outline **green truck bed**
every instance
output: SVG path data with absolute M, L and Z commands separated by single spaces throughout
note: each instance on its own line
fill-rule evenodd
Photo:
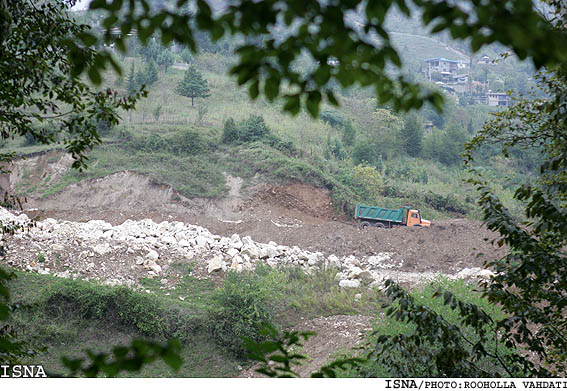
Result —
M 355 214 L 355 218 L 370 220 L 382 221 L 398 223 L 402 223 L 404 219 L 404 212 L 407 208 L 391 209 L 362 205 L 358 204 L 356 208 Z

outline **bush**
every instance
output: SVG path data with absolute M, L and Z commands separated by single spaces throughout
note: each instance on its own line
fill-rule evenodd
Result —
M 347 121 L 343 115 L 343 114 L 337 111 L 331 110 L 326 110 L 321 112 L 320 117 L 321 120 L 327 123 L 332 127 L 343 127 L 344 125 Z
M 249 143 L 262 140 L 272 135 L 262 116 L 252 115 L 246 120 L 235 123 L 234 119 L 230 118 L 225 122 L 223 132 L 223 143 Z
M 365 164 L 374 164 L 380 160 L 378 154 L 378 150 L 376 144 L 370 140 L 366 140 L 358 143 L 354 148 L 352 154 L 352 160 L 355 165 Z
M 173 137 L 173 139 L 169 143 L 169 149 L 173 152 L 179 154 L 184 154 L 195 155 L 204 152 L 208 150 L 208 144 L 201 134 L 191 129 L 188 129 Z
M 143 149 L 149 152 L 157 152 L 164 151 L 169 149 L 169 145 L 168 141 L 158 134 L 153 132 L 145 141 Z
M 257 141 L 259 141 L 270 134 L 270 130 L 268 129 L 262 116 L 252 115 L 247 120 L 240 124 L 239 128 L 239 141 L 246 143 Z
M 260 334 L 263 324 L 272 323 L 274 318 L 274 305 L 281 290 L 277 275 L 268 268 L 259 266 L 255 271 L 247 271 L 239 273 L 231 272 L 227 275 L 222 288 L 213 296 L 213 304 L 210 311 L 210 325 L 211 333 L 219 345 L 226 348 L 238 357 L 244 357 L 246 352 L 243 346 L 243 337 L 259 342 L 265 339 Z
M 379 197 L 383 186 L 383 182 L 380 173 L 372 166 L 367 166 L 359 165 L 354 167 L 353 184 L 355 187 L 355 191 L 360 195 L 363 200 L 376 201 Z
M 66 280 L 56 284 L 44 293 L 42 306 L 48 315 L 65 318 L 79 317 L 83 319 L 98 320 L 133 328 L 145 335 L 159 337 L 166 336 L 167 324 L 162 314 L 163 310 L 156 298 L 138 293 L 124 287 L 113 288 L 100 286 L 80 281 L 70 281 Z
M 236 143 L 239 139 L 239 130 L 237 125 L 232 117 L 231 117 L 226 120 L 224 124 L 223 131 L 222 142 L 227 144 Z

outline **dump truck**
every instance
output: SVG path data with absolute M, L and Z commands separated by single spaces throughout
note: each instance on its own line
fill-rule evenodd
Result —
M 390 228 L 398 226 L 406 226 L 429 227 L 431 223 L 429 220 L 422 219 L 420 210 L 407 206 L 397 209 L 389 209 L 373 206 L 361 205 L 357 204 L 354 217 L 360 221 L 360 228 L 363 229 L 367 227 L 372 226 L 379 228 Z

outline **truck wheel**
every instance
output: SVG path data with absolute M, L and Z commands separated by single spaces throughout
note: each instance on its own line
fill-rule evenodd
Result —
M 361 222 L 359 226 L 361 228 L 359 229 L 364 229 L 370 226 L 372 224 L 368 223 L 370 222 L 365 221 Z
M 375 223 L 374 226 L 377 228 L 384 228 L 386 227 L 385 224 L 378 222 L 379 223 Z

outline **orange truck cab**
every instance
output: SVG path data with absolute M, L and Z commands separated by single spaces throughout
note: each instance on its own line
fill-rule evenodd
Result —
M 431 221 L 424 219 L 421 218 L 421 215 L 420 210 L 412 209 L 407 209 L 407 214 L 405 220 L 405 224 L 402 225 L 413 226 L 430 227 L 431 223 Z

